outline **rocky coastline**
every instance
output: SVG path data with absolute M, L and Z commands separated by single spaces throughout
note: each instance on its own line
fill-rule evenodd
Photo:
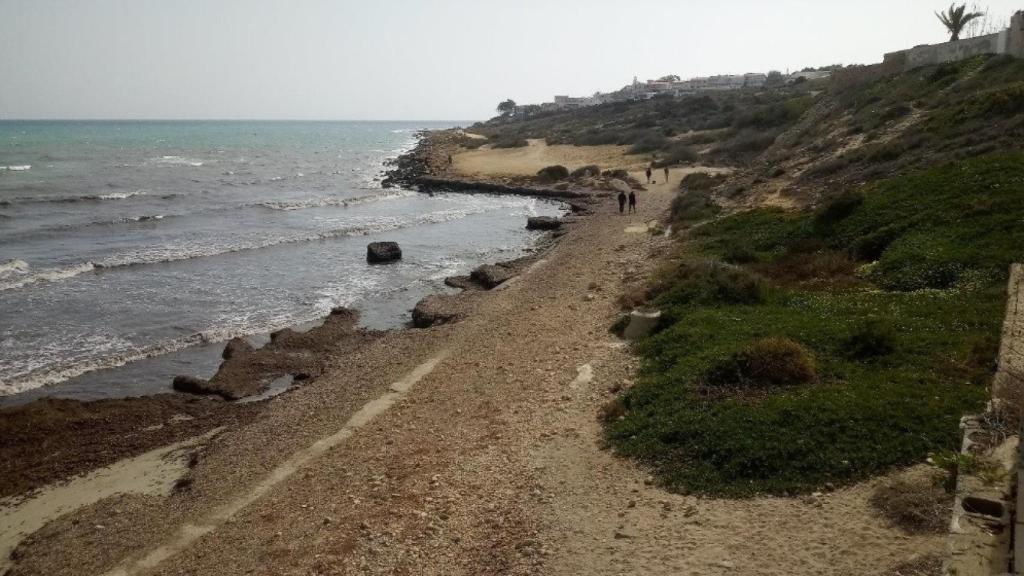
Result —
M 24 494 L 49 483 L 66 479 L 161 446 L 229 424 L 240 424 L 257 417 L 264 402 L 248 402 L 262 399 L 273 384 L 287 377 L 287 389 L 314 384 L 332 362 L 354 355 L 386 333 L 358 328 L 358 312 L 338 307 L 319 325 L 305 331 L 287 328 L 271 334 L 269 343 L 259 347 L 249 340 L 237 338 L 225 343 L 221 364 L 214 376 L 206 380 L 185 373 L 174 379 L 173 388 L 178 392 L 133 398 L 92 401 L 41 399 L 23 406 L 0 410 L 0 430 L 6 430 L 8 439 L 0 449 L 7 481 L 0 485 L 0 497 Z M 514 260 L 481 265 L 468 275 L 446 278 L 445 284 L 462 292 L 427 295 L 413 308 L 407 330 L 419 331 L 457 322 L 470 315 L 484 294 L 501 287 L 535 263 L 590 210 L 591 203 L 609 193 L 591 189 L 559 189 L 505 181 L 460 178 L 449 170 L 446 158 L 455 151 L 453 131 L 423 132 L 417 147 L 388 166 L 384 187 L 402 186 L 426 193 L 443 192 L 525 195 L 565 202 L 574 215 L 563 219 L 539 218 L 522 223 L 525 227 L 546 232 L 531 255 Z M 45 455 L 78 453 L 78 435 L 84 431 L 91 438 L 89 458 L 50 458 Z

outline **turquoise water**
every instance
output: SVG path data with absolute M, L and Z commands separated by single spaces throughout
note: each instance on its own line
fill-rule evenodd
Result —
M 429 195 L 379 187 L 385 162 L 413 146 L 417 130 L 450 127 L 447 123 L 403 122 L 0 122 L 0 404 L 20 402 L 43 395 L 91 398 L 144 394 L 167 389 L 175 373 L 213 374 L 222 342 L 237 335 L 252 335 L 315 320 L 341 304 L 361 309 L 365 326 L 387 329 L 405 324 L 409 310 L 424 293 L 443 290 L 443 277 L 466 272 L 482 262 L 519 257 L 538 236 L 523 227 L 527 215 L 559 213 L 563 207 L 533 199 L 474 195 Z M 365 263 L 365 244 L 382 239 L 399 241 L 406 256 L 400 264 L 374 268 Z

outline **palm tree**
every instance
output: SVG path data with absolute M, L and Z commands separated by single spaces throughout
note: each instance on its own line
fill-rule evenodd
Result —
M 950 41 L 956 41 L 960 39 L 960 35 L 968 23 L 973 20 L 984 16 L 984 12 L 974 12 L 966 13 L 966 3 L 958 7 L 952 3 L 947 12 L 937 13 L 935 14 L 950 33 L 951 37 Z

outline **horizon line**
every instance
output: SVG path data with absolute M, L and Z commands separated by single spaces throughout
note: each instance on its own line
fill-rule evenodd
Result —
M 55 117 L 38 117 L 8 118 L 0 117 L 0 122 L 62 121 L 67 122 L 202 122 L 206 121 L 211 122 L 386 122 L 401 123 L 424 122 L 442 122 L 449 123 L 486 121 L 478 119 L 463 119 L 459 120 L 447 119 L 358 119 L 296 118 L 77 118 Z

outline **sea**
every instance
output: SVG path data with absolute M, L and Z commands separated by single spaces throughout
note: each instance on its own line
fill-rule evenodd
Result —
M 0 408 L 48 396 L 90 400 L 169 392 L 175 374 L 209 377 L 217 370 L 224 341 L 240 335 L 262 343 L 274 329 L 309 326 L 339 305 L 359 309 L 363 327 L 392 330 L 407 325 L 411 309 L 424 294 L 445 291 L 444 277 L 467 273 L 479 264 L 519 257 L 534 249 L 539 233 L 524 230 L 528 215 L 561 215 L 567 207 L 539 199 L 478 194 L 429 194 L 380 186 L 386 163 L 414 146 L 420 130 L 448 128 L 457 123 L 415 122 L 83 121 L 0 121 Z M 394 265 L 367 265 L 366 245 L 375 241 L 398 241 L 404 258 Z

